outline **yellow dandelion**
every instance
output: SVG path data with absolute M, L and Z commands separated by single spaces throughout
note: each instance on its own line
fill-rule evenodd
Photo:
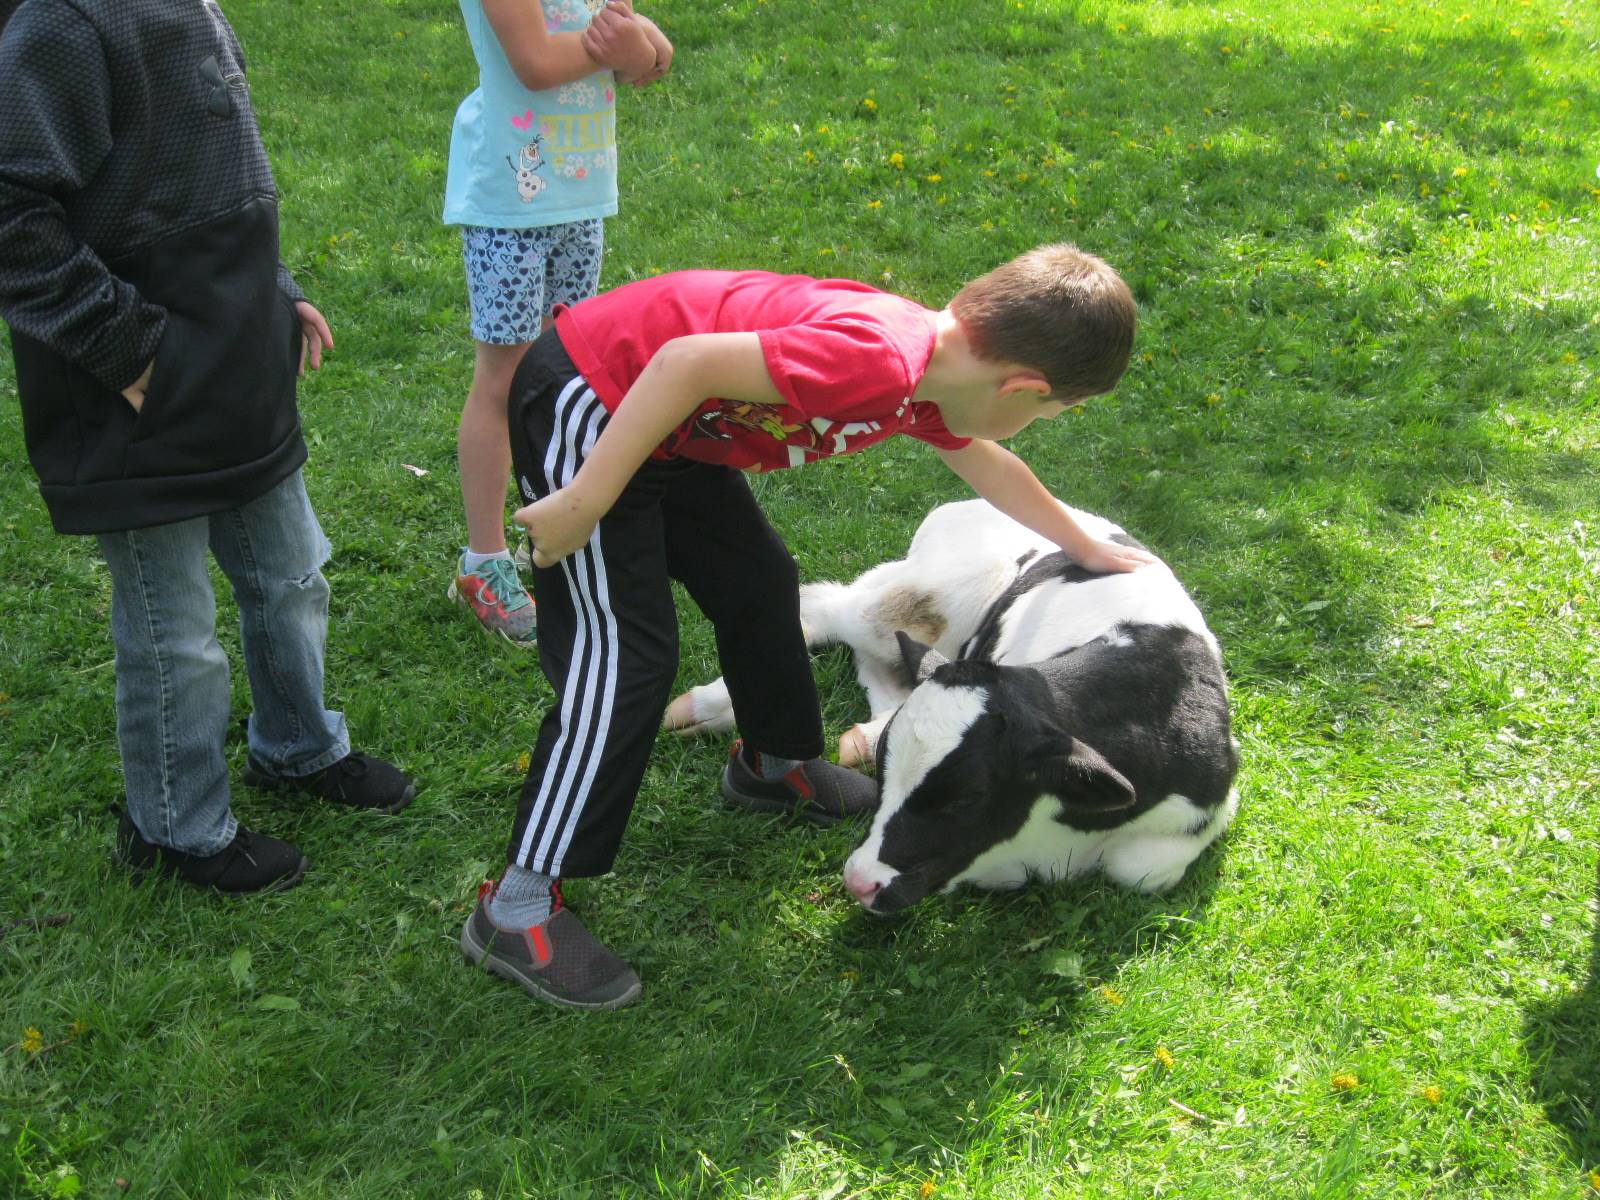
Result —
M 866 206 L 870 209 L 875 210 L 882 207 L 882 201 L 875 199 L 868 202 Z
M 1173 1067 L 1175 1063 L 1175 1057 L 1168 1048 L 1163 1045 L 1158 1045 L 1155 1052 L 1155 1059 L 1164 1067 L 1169 1069 Z
M 903 154 L 899 152 L 894 152 L 889 157 L 889 163 L 898 169 L 903 169 L 905 161 Z
M 1576 353 L 1570 352 L 1563 353 L 1560 360 L 1563 364 L 1570 365 L 1576 364 L 1578 360 Z
M 1465 166 L 1456 166 L 1452 172 L 1452 176 L 1456 178 L 1464 177 L 1469 174 L 1469 168 Z
M 931 183 L 938 183 L 942 182 L 942 175 L 938 173 L 933 173 L 926 176 L 926 180 Z
M 1223 398 L 1219 393 L 1210 393 L 1205 397 L 1205 401 L 1208 406 L 1214 407 L 1218 405 L 1222 402 Z
M 830 126 L 825 125 L 821 125 L 817 127 L 817 134 L 827 134 L 831 132 Z
M 19 1045 L 22 1050 L 30 1055 L 39 1053 L 43 1048 L 44 1044 L 42 1032 L 36 1028 L 29 1025 L 25 1030 Z
M 870 111 L 875 111 L 878 106 L 875 100 L 871 97 L 863 98 L 862 106 Z
M 531 764 L 531 754 L 528 752 L 522 752 L 518 757 L 516 766 L 519 771 L 526 772 L 529 768 Z
M 1221 46 L 1221 53 L 1225 55 L 1230 55 L 1233 53 L 1233 49 L 1229 46 Z
M 848 969 L 840 974 L 841 980 L 848 982 L 856 982 L 859 978 L 859 974 L 856 970 Z
M 1331 1085 L 1335 1091 L 1346 1092 L 1355 1089 L 1359 1083 L 1359 1079 L 1355 1074 L 1347 1072 L 1335 1073 L 1331 1080 Z
M 1343 171 L 1336 172 L 1336 180 L 1342 182 L 1347 181 L 1348 177 L 1347 173 Z
M 1419 192 L 1420 196 L 1424 198 L 1431 196 L 1431 188 L 1427 183 L 1423 183 L 1420 185 Z
M 1591 1188 L 1596 1192 L 1600 1192 L 1600 1171 L 1592 1171 L 1589 1177 L 1589 1183 Z
M 1423 1089 L 1421 1094 L 1425 1101 L 1431 1105 L 1436 1105 L 1441 1102 L 1443 1094 L 1441 1088 L 1436 1085 L 1429 1085 Z
M 985 169 L 983 172 L 984 176 L 988 178 L 993 178 L 996 176 L 996 172 L 991 169 Z M 1598 194 L 1600 193 L 1600 189 L 1596 189 Z
M 89 1026 L 87 1021 L 81 1018 L 73 1019 L 73 1021 L 70 1026 L 70 1033 L 73 1038 L 83 1037 L 89 1030 Z
M 1102 998 L 1108 1003 L 1114 1006 L 1120 1006 L 1125 1002 L 1126 996 L 1111 985 L 1107 984 L 1097 989 Z
M 935 1188 L 935 1183 L 931 1178 L 923 1182 L 919 1189 L 919 1196 L 924 1200 L 933 1195 Z

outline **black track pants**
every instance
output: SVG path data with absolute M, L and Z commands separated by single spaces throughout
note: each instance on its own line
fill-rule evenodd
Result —
M 721 664 L 742 734 L 754 748 L 785 758 L 806 759 L 822 753 L 822 731 L 817 696 L 799 620 L 798 577 L 794 561 L 757 504 L 739 471 L 679 460 L 645 463 L 598 526 L 588 544 L 552 568 L 534 569 L 540 662 L 557 698 L 541 723 L 509 846 L 508 861 L 551 875 L 586 876 L 606 873 L 612 865 L 676 675 L 679 642 L 670 580 L 678 580 L 714 625 Z M 515 374 L 509 401 L 510 437 L 518 485 L 525 499 L 541 498 L 571 481 L 607 423 L 606 410 L 568 358 L 552 329 L 535 342 Z

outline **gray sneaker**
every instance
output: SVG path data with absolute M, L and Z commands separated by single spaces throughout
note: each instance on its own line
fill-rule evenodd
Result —
M 796 817 L 818 825 L 831 825 L 853 816 L 875 810 L 880 802 L 877 782 L 858 772 L 818 758 L 801 763 L 778 780 L 765 780 L 744 762 L 742 741 L 735 741 L 721 781 L 721 792 L 729 803 L 750 810 Z
M 559 1006 L 589 1010 L 613 1010 L 633 1002 L 641 993 L 641 983 L 635 971 L 594 937 L 562 901 L 558 886 L 554 892 L 555 908 L 547 922 L 519 932 L 500 930 L 486 912 L 496 884 L 487 881 L 479 890 L 478 902 L 461 930 L 460 946 L 465 958 L 492 974 L 517 984 L 531 996 Z

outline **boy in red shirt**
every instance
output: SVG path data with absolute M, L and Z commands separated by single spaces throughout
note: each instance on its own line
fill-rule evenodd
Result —
M 685 271 L 629 284 L 565 309 L 524 358 L 512 382 L 508 416 L 517 481 L 528 504 L 515 514 L 532 542 L 541 663 L 559 699 L 541 723 L 500 883 L 484 888 L 460 938 L 467 958 L 544 1000 L 570 1007 L 608 1009 L 628 1004 L 641 990 L 636 972 L 593 937 L 561 901 L 557 877 L 605 874 L 612 865 L 677 669 L 676 617 L 669 581 L 678 579 L 713 623 L 724 676 L 743 738 L 725 769 L 721 791 L 734 804 L 828 823 L 876 807 L 877 787 L 869 778 L 823 760 L 820 710 L 799 619 L 797 566 L 757 505 L 740 471 L 778 469 L 864 448 L 899 432 L 927 442 L 978 494 L 1094 571 L 1129 571 L 1153 559 L 1141 550 L 1089 538 L 1018 458 L 995 442 L 1116 385 L 1132 351 L 1136 307 L 1126 285 L 1106 263 L 1068 244 L 1040 246 L 967 285 L 940 312 L 856 282 L 754 272 Z

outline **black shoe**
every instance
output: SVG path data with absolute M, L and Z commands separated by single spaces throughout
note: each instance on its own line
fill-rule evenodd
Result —
M 736 740 L 721 782 L 722 795 L 732 804 L 754 811 L 794 816 L 819 825 L 831 825 L 849 817 L 875 810 L 879 802 L 878 783 L 859 772 L 816 758 L 801 763 L 778 780 L 765 780 L 745 762 L 742 743 Z
M 219 852 L 208 856 L 200 856 L 149 843 L 142 837 L 127 811 L 120 811 L 116 846 L 118 858 L 134 872 L 155 871 L 176 877 L 191 884 L 229 894 L 285 890 L 300 882 L 310 863 L 295 845 L 239 827 L 233 840 Z
M 555 909 L 543 924 L 518 932 L 498 929 L 486 912 L 496 884 L 486 883 L 480 888 L 478 902 L 462 928 L 459 945 L 465 957 L 491 974 L 515 983 L 531 996 L 559 1006 L 590 1010 L 613 1010 L 633 1002 L 642 991 L 637 972 L 594 937 L 561 900 L 559 889 L 554 890 Z
M 391 814 L 404 809 L 415 797 L 415 787 L 409 777 L 387 762 L 359 752 L 352 752 L 344 758 L 313 774 L 297 777 L 275 775 L 252 758 L 248 760 L 242 779 L 250 786 L 266 790 L 300 791 L 350 807 Z

